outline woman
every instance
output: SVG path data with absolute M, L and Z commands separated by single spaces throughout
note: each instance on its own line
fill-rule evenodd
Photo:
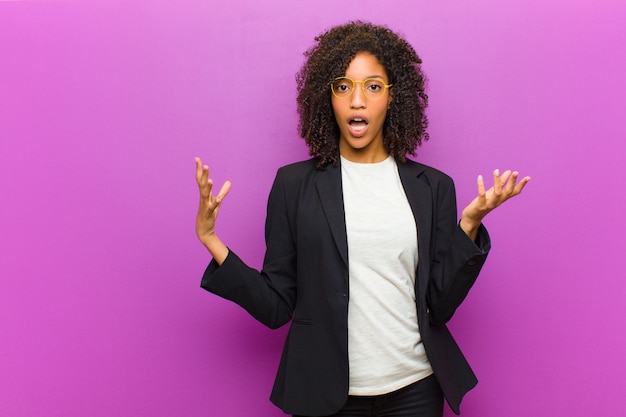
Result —
M 333 28 L 318 37 L 297 77 L 300 132 L 309 147 L 312 159 L 280 168 L 269 196 L 265 233 L 267 248 L 262 271 L 251 269 L 223 244 L 214 229 L 220 207 L 231 186 L 227 181 L 214 196 L 208 168 L 196 157 L 196 178 L 201 193 L 195 232 L 213 257 L 202 279 L 202 288 L 239 304 L 265 325 L 275 329 L 292 320 L 270 400 L 286 413 L 305 416 L 443 416 L 443 396 L 457 415 L 462 396 L 478 382 L 445 325 L 475 281 L 490 248 L 490 239 L 481 221 L 487 213 L 521 192 L 530 177 L 518 181 L 518 172 L 494 172 L 494 185 L 486 192 L 483 179 L 478 176 L 478 195 L 463 211 L 458 224 L 454 184 L 448 176 L 432 168 L 406 159 L 427 138 L 425 78 L 420 68 L 421 61 L 411 46 L 389 29 L 362 22 L 353 22 Z

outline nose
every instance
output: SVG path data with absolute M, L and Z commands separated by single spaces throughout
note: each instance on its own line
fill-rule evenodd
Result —
M 363 90 L 363 86 L 361 82 L 356 82 L 353 93 L 350 97 L 350 108 L 366 108 L 366 98 Z

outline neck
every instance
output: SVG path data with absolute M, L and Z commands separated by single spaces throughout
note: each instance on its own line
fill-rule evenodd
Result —
M 375 150 L 364 148 L 366 149 L 357 149 L 340 146 L 340 155 L 344 158 L 352 162 L 361 163 L 376 163 L 381 162 L 388 158 L 389 154 L 383 148 Z

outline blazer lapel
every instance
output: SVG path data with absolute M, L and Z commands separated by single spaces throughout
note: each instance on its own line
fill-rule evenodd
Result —
M 345 214 L 343 200 L 341 173 L 340 166 L 328 166 L 318 172 L 316 184 L 319 197 L 323 207 L 324 212 L 330 227 L 333 238 L 337 247 L 347 268 L 348 265 L 348 254 L 347 235 L 345 223 Z
M 398 169 L 401 181 L 416 222 L 418 238 L 418 266 L 418 272 L 417 281 L 420 293 L 425 294 L 426 288 L 428 281 L 428 276 L 430 253 L 430 244 L 432 229 L 432 212 L 433 200 L 431 188 L 422 165 L 411 161 L 402 162 L 397 160 Z
M 427 262 L 430 258 L 430 241 L 432 225 L 432 206 L 433 202 L 431 188 L 425 175 L 423 165 L 411 161 L 403 162 L 397 161 L 400 178 L 406 195 L 414 216 L 418 233 L 418 263 Z M 328 166 L 323 169 L 319 170 L 316 182 L 317 191 L 336 246 L 344 262 L 348 267 L 348 250 L 342 189 L 341 170 L 340 166 Z M 424 294 L 428 274 L 419 274 L 418 280 L 421 293 Z M 429 272 L 427 263 L 420 271 Z

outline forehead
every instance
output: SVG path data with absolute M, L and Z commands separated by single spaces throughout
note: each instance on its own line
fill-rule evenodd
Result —
M 387 74 L 385 68 L 375 56 L 368 52 L 358 52 L 350 62 L 346 70 L 345 75 L 351 78 L 357 78 L 361 77 L 365 78 L 374 77 L 381 77 L 386 78 Z

